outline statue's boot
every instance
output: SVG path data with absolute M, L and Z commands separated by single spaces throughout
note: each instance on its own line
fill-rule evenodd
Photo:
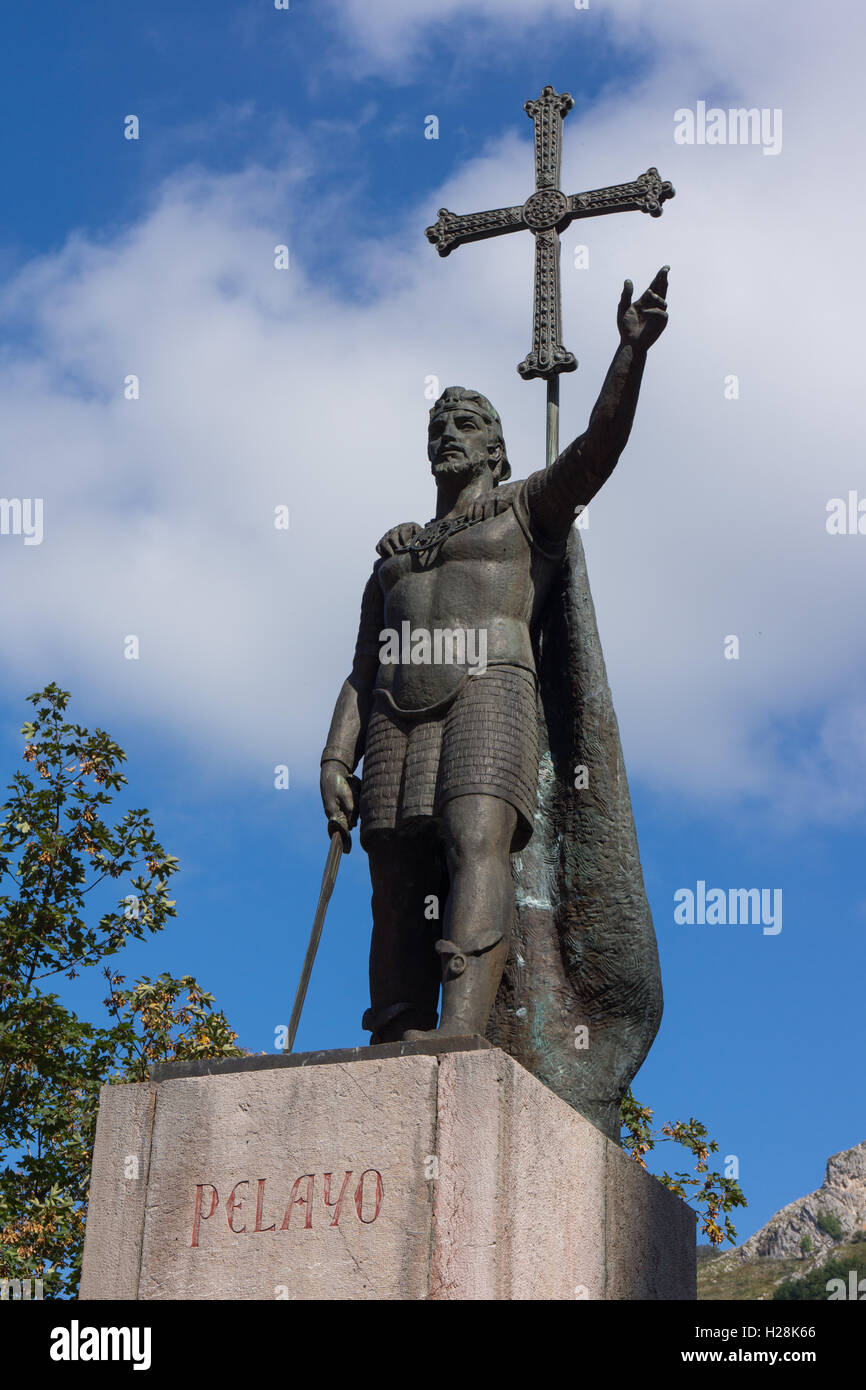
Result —
M 436 1023 L 436 1009 L 410 1002 L 400 1002 L 375 1011 L 371 1008 L 365 1011 L 362 1020 L 362 1027 L 371 1032 L 370 1044 L 373 1045 L 402 1040 L 411 1024 Z M 417 1028 L 416 1032 L 435 1036 L 435 1029 L 431 1030 Z
M 403 1035 L 403 1040 L 412 1042 L 431 1041 L 447 1036 L 484 1035 L 507 956 L 508 943 L 506 936 L 500 933 L 468 948 L 445 939 L 436 942 L 436 948 L 443 962 L 442 1007 L 439 1029 L 431 1030 L 408 1029 Z

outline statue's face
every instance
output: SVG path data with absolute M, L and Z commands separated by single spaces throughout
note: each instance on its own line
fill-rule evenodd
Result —
M 496 458 L 491 456 L 489 428 L 482 417 L 474 411 L 457 406 L 438 411 L 430 423 L 428 434 L 428 454 L 435 479 L 450 477 L 465 477 L 467 482 L 479 475 L 487 466 L 495 466 Z

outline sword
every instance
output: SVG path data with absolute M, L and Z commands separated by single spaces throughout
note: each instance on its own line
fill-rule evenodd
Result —
M 344 821 L 333 818 L 328 821 L 330 844 L 323 874 L 319 897 L 310 937 L 290 1019 L 284 1054 L 291 1054 L 299 1023 L 312 971 L 320 941 L 326 912 L 336 879 L 340 861 L 343 853 L 349 853 L 351 849 L 351 837 Z M 357 779 L 351 778 L 353 784 Z

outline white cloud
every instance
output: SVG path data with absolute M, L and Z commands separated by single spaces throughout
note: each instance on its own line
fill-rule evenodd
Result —
M 51 678 L 168 729 L 195 755 L 261 779 L 261 769 L 288 760 L 297 779 L 314 776 L 333 701 L 350 659 L 360 595 L 380 535 L 397 520 L 427 520 L 434 506 L 425 456 L 425 376 L 480 387 L 500 406 L 516 477 L 540 465 L 544 387 L 520 382 L 514 366 L 529 348 L 532 246 L 528 233 L 463 248 L 441 263 L 421 234 L 441 203 L 460 211 L 515 202 L 530 191 L 529 124 L 516 107 L 517 130 L 408 214 L 418 242 L 357 247 L 357 278 L 379 286 L 372 302 L 350 303 L 310 280 L 297 259 L 289 273 L 273 270 L 273 244 L 284 239 L 287 206 L 313 195 L 296 170 L 214 177 L 197 170 L 169 181 L 148 217 L 121 235 L 98 243 L 81 238 L 24 270 L 7 289 L 1 312 L 32 340 L 27 354 L 7 352 L 0 387 L 4 442 L 3 495 L 45 497 L 45 542 L 38 548 L 0 537 L 7 603 L 4 686 L 14 696 Z M 581 357 L 580 373 L 563 381 L 563 430 L 582 429 L 615 345 L 614 309 L 625 273 L 642 289 L 662 261 L 671 262 L 671 327 L 651 356 L 633 438 L 614 477 L 593 504 L 587 552 L 629 768 L 662 789 L 701 800 L 719 795 L 770 803 L 775 817 L 852 816 L 865 806 L 864 645 L 859 617 L 866 539 L 826 535 L 825 502 L 861 485 L 861 336 L 850 284 L 865 196 L 852 177 L 859 69 L 842 33 L 799 36 L 800 64 L 779 67 L 779 50 L 792 42 L 764 17 L 737 32 L 738 7 L 693 15 L 683 4 L 614 7 L 623 37 L 649 25 L 658 48 L 656 68 L 639 93 L 613 98 L 567 124 L 564 182 L 569 191 L 629 178 L 654 162 L 679 190 L 658 222 L 635 214 L 574 224 L 564 238 L 565 340 Z M 729 71 L 731 99 L 784 107 L 784 153 L 768 159 L 756 148 L 681 148 L 672 143 L 673 111 L 701 96 L 694 73 Z M 502 26 L 522 23 L 523 3 L 437 4 L 375 7 L 368 49 L 417 41 L 422 17 L 495 12 Z M 571 268 L 575 241 L 590 245 L 590 271 Z M 125 634 L 140 636 L 141 661 L 123 660 Z M 273 530 L 273 507 L 290 505 L 289 533 Z M 126 374 L 140 376 L 141 400 L 122 399 Z M 741 638 L 740 661 L 722 659 L 728 632 Z M 723 377 L 738 374 L 740 400 L 723 400 Z M 679 23 L 694 51 L 687 67 Z
M 354 71 L 368 70 L 398 83 L 418 77 L 420 71 L 429 81 L 446 81 L 455 69 L 430 65 L 431 41 L 455 54 L 457 72 L 467 73 L 507 51 L 530 44 L 536 56 L 554 52 L 560 70 L 567 65 L 575 72 L 574 84 L 578 87 L 584 45 L 608 42 L 672 65 L 685 59 L 695 76 L 719 72 L 728 80 L 787 72 L 793 58 L 797 67 L 817 75 L 831 35 L 819 32 L 812 0 L 767 0 L 756 6 L 753 0 L 728 0 L 724 5 L 688 0 L 602 0 L 591 0 L 587 9 L 578 9 L 572 0 L 411 0 L 375 0 L 328 0 L 336 40 L 352 53 Z M 855 37 L 861 14 L 854 0 L 847 6 L 837 4 L 834 14 L 836 32 L 843 40 L 846 19 Z

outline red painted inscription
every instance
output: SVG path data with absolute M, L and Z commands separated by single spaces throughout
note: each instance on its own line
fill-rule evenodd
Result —
M 299 1176 L 292 1185 L 279 1229 L 282 1233 L 291 1229 L 311 1230 L 321 1201 L 329 1228 L 337 1227 L 348 1211 L 363 1225 L 372 1225 L 380 1214 L 384 1197 L 384 1186 L 381 1172 L 368 1168 L 355 1179 L 352 1169 L 336 1175 L 330 1171 L 322 1175 L 306 1174 Z M 243 1179 L 234 1183 L 224 1204 L 226 1222 L 233 1236 L 276 1231 L 276 1211 L 273 1205 L 266 1213 L 266 1178 L 256 1180 L 255 1219 L 253 1227 L 249 1228 L 243 1207 L 250 1194 L 250 1180 Z M 204 1183 L 196 1185 L 193 1215 L 191 1247 L 198 1248 L 202 1225 L 213 1217 L 221 1202 L 216 1185 Z M 269 1224 L 264 1224 L 266 1215 L 275 1217 Z

